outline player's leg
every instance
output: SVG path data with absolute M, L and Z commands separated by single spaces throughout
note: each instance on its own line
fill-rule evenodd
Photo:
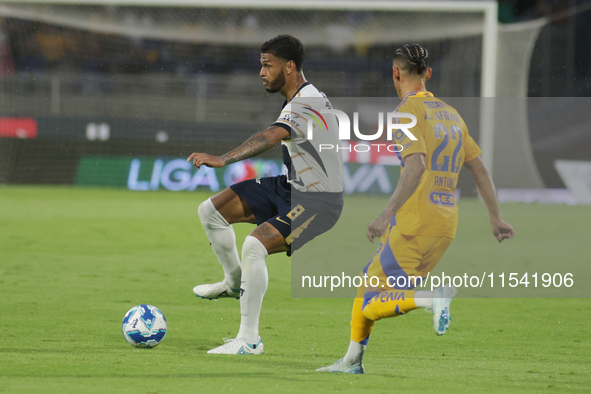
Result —
M 368 266 L 363 270 L 369 279 L 370 286 L 364 290 L 364 301 L 362 308 L 364 316 L 369 320 L 376 321 L 386 317 L 391 317 L 404 314 L 418 307 L 414 301 L 415 292 L 411 290 L 414 288 L 414 282 L 410 282 L 405 268 L 418 266 L 420 261 L 414 237 L 403 237 L 399 232 L 393 219 L 392 224 L 382 238 L 377 252 Z M 373 282 L 374 277 L 378 279 L 377 283 Z
M 391 226 L 382 238 L 378 251 L 370 263 L 364 268 L 363 273 L 370 278 L 375 277 L 379 278 L 379 284 L 373 288 L 361 288 L 357 298 L 354 303 L 351 322 L 351 340 L 346 355 L 332 365 L 317 369 L 317 371 L 326 372 L 364 373 L 362 358 L 375 322 L 384 318 L 399 316 L 421 307 L 428 307 L 434 310 L 433 328 L 441 336 L 449 326 L 449 305 L 455 294 L 454 287 L 443 287 L 434 292 L 426 291 L 414 291 L 415 281 L 410 282 L 412 277 L 422 278 L 432 271 L 451 242 L 449 238 L 411 237 L 401 236 L 395 226 Z M 397 250 L 396 256 L 392 250 Z
M 259 336 L 259 322 L 263 299 L 268 287 L 268 273 L 265 258 L 270 254 L 285 252 L 289 250 L 284 237 L 277 229 L 267 222 L 265 222 L 256 228 L 250 235 L 246 237 L 242 250 L 242 275 L 240 307 L 241 311 L 241 320 L 239 334 L 236 336 L 243 338 L 249 343 L 257 343 Z
M 378 249 L 370 262 L 366 265 L 362 271 L 362 276 L 370 278 L 377 276 L 380 280 L 377 286 L 368 288 L 361 286 L 357 291 L 357 297 L 354 302 L 351 319 L 351 339 L 345 356 L 331 365 L 317 369 L 317 371 L 326 372 L 364 373 L 362 362 L 363 355 L 369 340 L 369 337 L 375 324 L 375 320 L 368 318 L 364 311 L 367 305 L 374 296 L 382 292 L 387 282 L 387 276 L 384 270 L 382 260 L 387 263 L 392 253 L 389 247 L 389 240 L 392 230 L 395 225 L 395 219 L 393 219 L 390 226 L 382 237 Z
M 221 282 L 196 286 L 193 291 L 199 298 L 214 299 L 228 297 L 239 298 L 240 281 L 241 273 L 240 260 L 237 249 L 235 232 L 232 226 L 233 223 L 244 222 L 254 223 L 255 219 L 247 203 L 229 187 L 201 204 L 198 209 L 199 218 L 211 245 L 224 270 L 224 280 Z
M 421 236 L 411 237 L 412 243 L 404 247 L 405 242 L 395 244 L 395 249 L 401 251 L 400 264 L 407 277 L 421 278 L 425 279 L 428 273 L 432 272 L 451 243 L 453 239 L 444 237 L 437 238 Z M 405 297 L 413 301 L 417 308 L 422 307 L 433 313 L 432 326 L 437 335 L 442 335 L 446 333 L 451 321 L 450 308 L 451 303 L 458 291 L 449 283 L 442 286 L 433 291 L 415 291 L 413 295 L 406 291 Z M 375 302 L 372 308 L 368 308 L 368 313 L 372 312 L 379 314 L 380 318 L 398 316 L 397 307 L 404 311 L 404 307 L 400 305 L 398 300 L 391 300 L 400 298 L 403 292 L 396 290 L 390 290 L 385 295 L 381 294 L 380 299 Z M 415 261 L 416 253 L 420 254 L 419 265 Z M 385 298 L 386 302 L 382 302 Z
M 360 288 L 353 309 L 351 323 L 351 341 L 345 356 L 330 366 L 320 368 L 316 371 L 329 372 L 364 373 L 362 358 L 375 322 L 384 318 L 399 316 L 421 307 L 432 307 L 433 293 L 428 291 L 414 291 L 415 282 L 409 282 L 412 276 L 422 278 L 433 269 L 450 243 L 452 239 L 421 237 L 406 237 L 401 235 L 395 225 L 395 218 L 392 224 L 382 238 L 376 254 L 370 263 L 364 268 L 363 273 L 369 278 L 376 277 L 380 279 L 376 287 L 370 288 Z
M 239 332 L 236 339 L 207 352 L 211 354 L 263 354 L 264 348 L 262 341 L 259 335 L 259 322 L 263 299 L 268 287 L 268 273 L 265 259 L 269 254 L 289 251 L 289 248 L 282 233 L 266 221 L 260 225 L 246 238 L 242 248 L 242 271 L 240 297 L 241 320 Z
M 422 307 L 428 308 L 434 311 L 433 327 L 438 335 L 443 335 L 449 326 L 449 306 L 456 292 L 454 286 L 444 286 L 432 292 L 428 291 L 414 291 L 415 283 L 433 270 L 452 240 L 448 238 L 437 238 L 418 236 L 410 237 L 402 236 L 394 227 L 389 237 L 389 243 L 380 255 L 382 262 L 382 267 L 387 274 L 387 282 L 378 285 L 389 289 L 373 296 L 363 309 L 364 315 L 368 318 L 376 321 L 381 319 L 402 315 L 412 310 Z M 391 253 L 392 249 L 397 252 Z M 373 272 L 368 272 L 369 276 Z
M 210 198 L 215 208 L 220 214 L 229 224 L 238 223 L 256 223 L 255 217 L 247 202 L 242 198 L 230 187 L 227 188 Z
M 246 238 L 242 247 L 242 271 L 240 291 L 241 296 L 240 300 L 241 318 L 240 329 L 236 338 L 244 341 L 249 346 L 260 343 L 259 349 L 255 349 L 258 354 L 262 353 L 262 343 L 259 336 L 259 322 L 263 299 L 268 287 L 268 273 L 265 259 L 270 254 L 288 252 L 290 248 L 286 240 L 291 232 L 291 220 L 288 215 L 291 209 L 290 193 L 283 179 L 280 177 L 273 179 L 274 183 L 268 183 L 274 188 L 273 203 L 277 208 L 277 214 L 268 216 L 267 221 L 260 223 Z M 262 210 L 257 207 L 257 211 Z
M 324 372 L 338 372 L 356 374 L 364 374 L 365 372 L 362 362 L 363 356 L 369 340 L 369 338 L 374 326 L 374 321 L 366 318 L 363 313 L 363 308 L 364 298 L 355 298 L 353 305 L 350 324 L 351 326 L 351 335 L 349 345 L 344 357 L 338 360 L 331 365 L 319 368 L 315 371 Z
M 362 361 L 365 350 L 368 344 L 370 335 L 373 330 L 375 324 L 374 320 L 368 318 L 363 311 L 367 303 L 380 290 L 372 288 L 368 289 L 363 285 L 357 289 L 357 298 L 354 300 L 350 323 L 351 329 L 350 341 L 345 356 L 331 365 L 316 369 L 320 372 L 339 372 L 357 374 L 365 373 Z M 362 277 L 378 276 L 379 277 L 384 275 L 381 265 L 380 257 L 384 249 L 385 243 L 388 239 L 391 226 L 384 235 L 376 253 L 372 259 L 364 268 L 361 273 Z
M 421 301 L 431 304 L 425 307 L 433 312 L 432 326 L 437 335 L 441 335 L 445 334 L 450 325 L 451 318 L 450 311 L 450 306 L 453 299 L 457 293 L 457 289 L 450 283 L 442 286 L 433 291 L 430 298 L 426 297 Z M 439 239 L 425 254 L 423 259 L 424 263 L 425 271 L 431 272 L 435 267 L 453 240 L 445 237 Z M 431 243 L 429 240 L 421 239 L 422 242 L 427 241 L 427 245 Z
M 242 251 L 241 306 L 241 323 L 238 337 L 243 338 L 249 343 L 257 343 L 259 336 L 259 321 L 262 302 L 268 286 L 268 277 L 265 259 L 268 254 L 287 252 L 291 256 L 293 242 L 297 240 L 297 247 L 301 247 L 305 243 L 332 227 L 338 219 L 342 206 L 333 202 L 328 204 L 314 200 L 292 206 L 293 204 L 283 206 L 278 215 L 261 224 L 246 238 Z
M 236 245 L 236 239 L 231 224 L 242 222 L 261 224 L 278 213 L 278 203 L 289 206 L 289 189 L 283 187 L 283 177 L 269 177 L 248 180 L 235 184 L 213 197 L 210 201 L 203 204 L 203 216 L 202 220 L 209 223 L 206 230 L 212 246 L 224 268 L 225 274 L 224 281 L 213 284 L 197 286 L 193 291 L 199 296 L 210 299 L 230 296 L 239 299 L 240 278 L 241 274 L 240 261 Z
M 290 256 L 292 250 L 303 245 L 310 240 L 334 226 L 342 209 L 342 203 L 334 203 L 334 198 L 328 202 L 324 201 L 320 198 L 304 201 L 292 207 L 291 201 L 283 196 L 281 190 L 275 195 L 280 198 L 274 201 L 278 209 L 278 214 L 261 224 L 246 238 L 242 251 L 241 306 L 241 321 L 240 330 L 235 340 L 210 351 L 207 353 L 240 354 L 261 354 L 263 349 L 259 334 L 259 321 L 263 298 L 268 286 L 268 277 L 265 259 L 268 254 L 287 252 Z M 294 249 L 293 241 L 297 242 Z

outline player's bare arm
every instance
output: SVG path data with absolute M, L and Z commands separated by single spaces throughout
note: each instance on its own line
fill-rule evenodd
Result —
M 194 166 L 199 169 L 201 165 L 217 168 L 258 155 L 270 149 L 282 140 L 289 138 L 289 132 L 282 127 L 271 126 L 266 130 L 256 133 L 238 147 L 228 152 L 221 156 L 216 156 L 205 153 L 194 152 L 188 157 L 187 161 L 192 161 Z
M 426 167 L 423 154 L 419 153 L 415 153 L 407 156 L 404 160 L 405 166 L 395 191 L 380 216 L 370 223 L 367 230 L 367 237 L 373 244 L 373 239 L 381 237 L 385 232 L 393 216 L 413 194 L 419 186 L 421 179 Z
M 500 243 L 505 239 L 511 239 L 515 234 L 515 232 L 510 224 L 504 221 L 501 216 L 495 186 L 489 174 L 480 157 L 464 163 L 464 165 L 471 173 L 476 183 L 479 192 L 484 201 L 489 213 L 490 221 L 493 234 Z

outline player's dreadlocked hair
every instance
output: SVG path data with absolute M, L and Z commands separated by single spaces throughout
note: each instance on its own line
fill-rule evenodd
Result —
M 427 69 L 429 58 L 428 51 L 419 44 L 407 44 L 402 47 L 397 49 L 395 53 L 394 62 L 399 64 L 401 69 L 410 73 L 416 70 L 416 74 L 421 75 Z
M 280 35 L 265 42 L 261 47 L 261 53 L 270 53 L 277 57 L 281 58 L 287 61 L 293 60 L 296 66 L 296 70 L 300 71 L 305 58 L 305 53 L 303 44 L 296 38 L 290 35 Z

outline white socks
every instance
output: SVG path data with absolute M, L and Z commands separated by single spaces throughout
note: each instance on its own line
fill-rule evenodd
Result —
M 240 281 L 241 273 L 240 260 L 236 245 L 236 238 L 233 227 L 228 223 L 218 211 L 210 199 L 199 205 L 198 214 L 209 241 L 218 259 L 223 267 L 225 275 L 225 280 L 230 287 L 237 291 L 240 287 Z
M 344 362 L 350 365 L 358 364 L 361 363 L 366 346 L 352 340 L 351 340 L 347 351 L 344 357 Z
M 199 205 L 198 213 L 203 227 L 216 255 L 223 267 L 225 275 L 225 280 L 232 289 L 237 291 L 240 289 L 242 293 L 240 300 L 241 318 L 240 332 L 237 336 L 244 339 L 249 343 L 257 344 L 259 335 L 259 321 L 263 298 L 268 286 L 268 274 L 265 259 L 268 253 L 264 245 L 256 238 L 252 236 L 247 236 L 242 249 L 242 267 L 236 245 L 236 238 L 233 228 L 217 210 L 210 199 Z
M 242 294 L 240 299 L 241 319 L 240 330 L 236 338 L 243 338 L 246 342 L 257 345 L 259 333 L 259 321 L 263 298 L 268 286 L 268 273 L 265 258 L 268 254 L 264 245 L 256 238 L 252 236 L 247 236 L 242 248 L 242 281 L 241 286 Z
M 414 296 L 414 300 L 417 307 L 431 308 L 432 304 L 432 300 L 433 292 L 431 291 L 416 291 Z

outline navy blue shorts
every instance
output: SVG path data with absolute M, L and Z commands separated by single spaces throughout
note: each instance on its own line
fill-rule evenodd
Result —
M 229 187 L 248 204 L 255 217 L 257 225 L 267 222 L 277 229 L 285 239 L 291 250 L 287 253 L 288 257 L 295 251 L 314 238 L 332 228 L 339 219 L 343 206 L 343 193 L 305 193 L 292 190 L 285 175 L 274 177 L 269 177 L 246 180 Z

